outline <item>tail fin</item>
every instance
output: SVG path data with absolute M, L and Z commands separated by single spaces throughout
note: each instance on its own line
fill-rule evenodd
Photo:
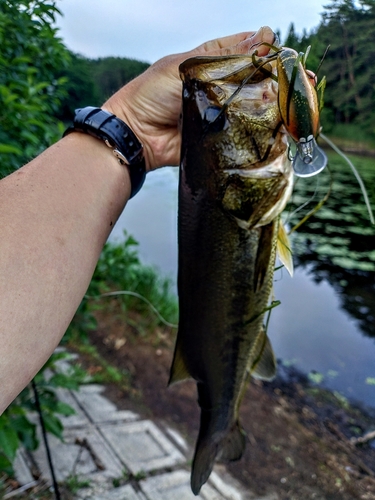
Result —
M 201 418 L 201 430 L 199 435 L 194 458 L 192 467 L 191 480 L 191 488 L 194 494 L 198 495 L 202 486 L 206 483 L 212 471 L 215 459 L 218 456 L 225 460 L 236 460 L 240 459 L 244 451 L 246 443 L 244 433 L 236 421 L 233 426 L 227 434 L 220 433 L 220 438 L 214 436 L 207 433 L 206 437 L 202 435 L 202 427 L 207 429 L 207 426 L 202 426 L 202 419 L 205 419 L 203 411 Z
M 209 440 L 203 441 L 198 440 L 198 441 L 192 467 L 191 480 L 191 488 L 194 495 L 198 495 L 202 487 L 206 482 L 211 474 L 216 456 L 218 452 L 218 443 Z

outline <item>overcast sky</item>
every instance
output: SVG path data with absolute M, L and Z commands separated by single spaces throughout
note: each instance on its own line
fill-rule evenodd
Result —
M 286 35 L 292 21 L 298 34 L 305 28 L 309 31 L 320 23 L 323 5 L 331 4 L 330 0 L 189 0 L 182 1 L 173 0 L 58 0 L 57 5 L 64 15 L 58 18 L 58 25 L 61 29 L 60 34 L 68 48 L 75 52 L 91 58 L 110 56 L 130 57 L 148 62 L 154 62 L 165 55 L 190 50 L 201 43 L 214 38 L 248 30 L 255 30 L 264 25 L 269 25 L 272 29 L 281 31 L 282 40 Z

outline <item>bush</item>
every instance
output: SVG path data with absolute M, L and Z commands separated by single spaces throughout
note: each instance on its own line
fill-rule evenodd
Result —
M 52 26 L 59 11 L 54 2 L 46 3 L 42 0 L 0 0 L 0 107 L 1 111 L 0 122 L 0 176 L 5 176 L 21 166 L 39 153 L 61 136 L 63 126 L 56 122 L 54 115 L 64 94 L 65 78 L 56 79 L 55 75 L 69 62 L 69 53 L 57 35 L 57 29 Z

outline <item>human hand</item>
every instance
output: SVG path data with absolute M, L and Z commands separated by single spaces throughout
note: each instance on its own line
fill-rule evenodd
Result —
M 104 104 L 103 108 L 113 113 L 126 122 L 132 129 L 144 146 L 144 152 L 148 171 L 167 165 L 178 165 L 180 158 L 181 137 L 178 128 L 178 124 L 182 103 L 182 84 L 179 74 L 179 65 L 185 60 L 191 57 L 239 54 L 250 54 L 256 49 L 261 56 L 267 54 L 269 50 L 267 46 L 253 46 L 262 42 L 273 43 L 275 35 L 269 27 L 263 27 L 257 32 L 245 32 L 209 41 L 190 51 L 164 57 L 152 65 L 142 74 L 130 82 L 116 93 Z

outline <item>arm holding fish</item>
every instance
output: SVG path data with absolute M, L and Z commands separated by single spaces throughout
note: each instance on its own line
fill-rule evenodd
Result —
M 102 248 L 113 226 L 129 198 L 131 185 L 127 169 L 120 165 L 101 141 L 82 133 L 71 133 L 28 164 L 0 181 L 0 208 L 2 215 L 0 222 L 0 343 L 1 347 L 0 370 L 0 412 L 4 410 L 44 364 L 59 342 L 71 320 L 87 288 Z M 116 114 L 130 125 L 144 145 L 147 170 L 168 164 L 178 164 L 180 142 L 178 123 L 181 105 L 181 84 L 177 66 L 185 59 L 194 55 L 247 52 L 253 43 L 264 40 L 272 42 L 273 33 L 265 28 L 257 34 L 245 33 L 208 42 L 194 51 L 165 58 L 151 66 L 144 74 L 126 86 L 106 102 L 103 108 Z

